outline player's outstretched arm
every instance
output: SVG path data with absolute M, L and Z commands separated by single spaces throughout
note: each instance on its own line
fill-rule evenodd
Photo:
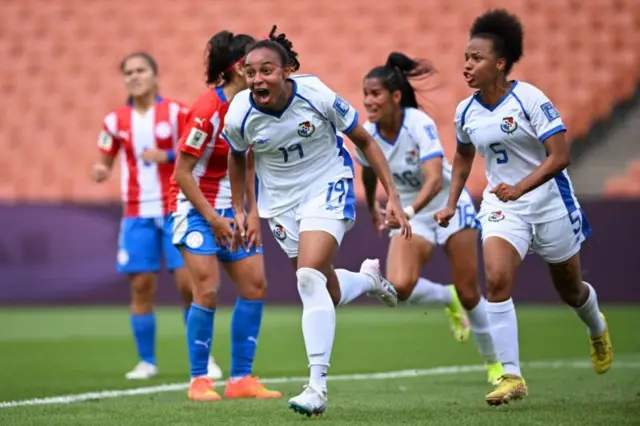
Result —
M 447 207 L 455 211 L 459 199 L 469 177 L 471 172 L 476 151 L 475 146 L 471 144 L 459 144 L 458 142 L 452 168 L 452 176 Z

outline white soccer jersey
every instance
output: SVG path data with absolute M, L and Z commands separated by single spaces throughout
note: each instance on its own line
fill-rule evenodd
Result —
M 403 208 L 412 205 L 426 180 L 422 168 L 423 163 L 435 157 L 443 157 L 443 184 L 442 189 L 431 202 L 416 214 L 416 218 L 424 220 L 433 220 L 433 213 L 445 207 L 448 197 L 449 188 L 451 180 L 451 167 L 444 156 L 443 149 L 439 139 L 435 123 L 426 113 L 414 108 L 404 108 L 403 113 L 402 125 L 395 141 L 386 140 L 380 133 L 376 124 L 366 121 L 364 127 L 374 138 L 379 144 L 386 158 L 395 181 L 401 202 Z M 356 150 L 356 160 L 365 166 L 370 166 L 360 151 Z
M 283 213 L 299 204 L 308 194 L 316 192 L 342 178 L 354 178 L 353 161 L 337 135 L 338 131 L 348 134 L 358 124 L 358 112 L 314 75 L 292 76 L 293 93 L 285 109 L 278 113 L 262 110 L 254 103 L 249 90 L 242 91 L 233 98 L 226 116 L 222 137 L 227 141 L 234 152 L 244 152 L 251 148 L 254 154 L 256 174 L 259 180 L 258 205 L 260 217 L 271 218 Z
M 493 194 L 488 191 L 501 182 L 510 185 L 514 185 L 539 167 L 546 158 L 547 153 L 543 142 L 553 135 L 567 130 L 558 112 L 544 93 L 531 84 L 514 81 L 512 88 L 494 107 L 485 106 L 477 93 L 464 100 L 458 105 L 455 115 L 456 136 L 459 144 L 474 144 L 479 154 L 485 158 L 486 174 L 488 185 L 483 194 L 483 202 L 501 211 L 510 211 L 516 213 L 529 223 L 543 223 L 559 218 L 578 209 L 579 205 L 566 170 L 562 171 L 553 179 L 524 195 L 516 201 L 502 202 Z

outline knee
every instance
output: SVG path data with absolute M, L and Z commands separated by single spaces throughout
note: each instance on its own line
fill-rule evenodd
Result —
M 297 288 L 303 304 L 307 301 L 317 300 L 325 294 L 328 296 L 327 285 L 327 279 L 321 272 L 315 269 L 306 267 L 303 267 L 298 269 L 296 273 L 297 279 Z
M 499 265 L 486 265 L 486 272 L 487 298 L 490 302 L 500 302 L 508 300 L 511 296 L 510 292 L 511 290 L 513 278 L 513 273 L 506 268 Z
M 411 295 L 416 285 L 418 278 L 417 276 L 414 277 L 406 275 L 398 274 L 390 274 L 387 278 L 389 282 L 391 282 L 396 291 L 398 300 L 401 301 L 406 301 Z
M 456 291 L 461 304 L 466 310 L 471 310 L 476 307 L 481 297 L 481 293 L 477 281 L 475 277 L 467 279 L 456 282 Z
M 214 278 L 206 274 L 197 274 L 192 277 L 192 298 L 194 303 L 206 308 L 215 308 L 217 301 L 217 293 L 219 285 Z
M 265 276 L 256 276 L 247 281 L 239 290 L 240 296 L 248 300 L 261 300 L 265 299 L 266 295 L 267 287 L 267 282 Z
M 132 278 L 131 282 L 132 294 L 134 301 L 145 300 L 150 299 L 153 295 L 154 290 L 155 286 L 155 275 L 148 273 L 143 273 L 141 274 L 137 274 Z

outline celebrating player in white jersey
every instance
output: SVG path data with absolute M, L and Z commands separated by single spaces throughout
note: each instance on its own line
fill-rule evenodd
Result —
M 569 162 L 569 151 L 562 119 L 550 100 L 537 88 L 530 84 L 506 79 L 512 67 L 523 54 L 523 31 L 518 18 L 504 10 L 492 10 L 478 17 L 472 27 L 465 55 L 464 77 L 468 85 L 479 91 L 460 103 L 455 113 L 455 124 L 458 143 L 453 168 L 453 175 L 447 207 L 435 215 L 437 222 L 446 227 L 455 214 L 457 203 L 471 169 L 476 150 L 485 158 L 488 186 L 484 192 L 479 217 L 481 222 L 488 302 L 487 309 L 497 351 L 504 366 L 505 373 L 496 389 L 487 395 L 487 403 L 497 405 L 527 396 L 527 386 L 520 371 L 517 320 L 511 294 L 516 270 L 530 249 L 541 256 L 548 265 L 552 281 L 562 300 L 574 309 L 589 330 L 593 368 L 599 375 L 608 371 L 612 362 L 612 348 L 606 320 L 599 310 L 596 294 L 592 286 L 582 280 L 579 250 L 591 230 L 574 194 L 566 169 Z
M 163 257 L 168 270 L 172 271 L 183 299 L 185 321 L 191 302 L 191 281 L 178 250 L 172 244 L 172 234 L 169 219 L 169 189 L 175 154 L 174 149 L 177 144 L 186 109 L 182 103 L 159 97 L 157 83 L 157 63 L 148 53 L 138 52 L 127 56 L 120 65 L 129 97 L 127 104 L 108 114 L 104 120 L 98 143 L 100 159 L 93 167 L 93 177 L 96 182 L 102 182 L 109 178 L 117 155 L 121 154 L 122 188 L 124 211 L 118 243 L 117 270 L 130 276 L 131 284 L 131 325 L 140 361 L 133 370 L 126 374 L 127 379 L 147 379 L 157 374 L 157 368 L 155 351 L 156 323 L 153 307 L 156 284 L 156 274 L 160 269 Z M 210 356 L 207 373 L 216 380 L 222 376 L 221 370 Z
M 475 208 L 469 194 L 465 191 L 457 204 L 453 223 L 447 228 L 440 228 L 433 218 L 434 213 L 446 206 L 451 178 L 451 168 L 444 155 L 435 123 L 428 115 L 419 109 L 415 91 L 407 78 L 426 76 L 434 70 L 428 61 L 416 61 L 401 53 L 390 53 L 385 65 L 373 68 L 365 77 L 363 82 L 364 104 L 369 118 L 364 126 L 380 145 L 388 162 L 397 186 L 402 205 L 412 227 L 413 238 L 408 241 L 400 236 L 395 229 L 390 232 L 391 240 L 387 258 L 386 277 L 397 291 L 398 300 L 415 305 L 440 304 L 445 305 L 454 337 L 459 341 L 467 341 L 471 328 L 485 362 L 489 383 L 495 383 L 503 373 L 502 365 L 498 362 L 490 331 L 485 307 L 486 303 L 481 294 L 477 276 L 478 269 L 477 250 L 478 233 Z M 443 246 L 450 260 L 455 286 L 444 286 L 420 277 L 421 272 L 431 256 L 436 245 Z M 358 160 L 363 166 L 363 180 L 367 201 L 376 229 L 380 224 L 380 208 L 375 198 L 377 177 L 362 155 L 356 150 Z
M 259 41 L 248 49 L 245 61 L 245 73 L 249 89 L 236 95 L 227 113 L 223 136 L 231 146 L 229 170 L 238 232 L 244 233 L 245 154 L 251 147 L 254 157 L 256 174 L 259 180 L 258 207 L 260 216 L 268 219 L 275 238 L 296 267 L 297 285 L 303 306 L 302 328 L 310 369 L 310 381 L 301 394 L 289 400 L 290 407 L 297 412 L 309 415 L 323 413 L 327 403 L 327 375 L 335 330 L 335 305 L 343 304 L 367 292 L 374 294 L 393 307 L 397 302 L 396 295 L 391 285 L 381 276 L 377 259 L 364 261 L 360 273 L 333 269 L 332 262 L 345 233 L 355 223 L 355 202 L 353 162 L 337 132 L 343 132 L 358 146 L 379 177 L 389 197 L 386 217 L 388 225 L 400 227 L 406 238 L 410 238 L 410 227 L 402 211 L 396 189 L 387 164 L 378 145 L 358 123 L 358 115 L 352 106 L 332 91 L 315 76 L 289 76 L 300 67 L 290 41 L 282 33 L 276 37 L 272 31 L 270 39 Z

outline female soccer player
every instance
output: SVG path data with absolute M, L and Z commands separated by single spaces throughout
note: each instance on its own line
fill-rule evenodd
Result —
M 591 230 L 574 194 L 566 169 L 569 162 L 569 151 L 565 136 L 565 125 L 551 102 L 539 89 L 528 83 L 507 79 L 508 73 L 523 54 L 523 32 L 519 19 L 504 10 L 492 10 L 478 17 L 472 26 L 465 54 L 464 78 L 468 85 L 478 91 L 458 105 L 455 116 L 456 133 L 458 141 L 447 207 L 435 214 L 435 220 L 445 228 L 454 216 L 459 198 L 471 169 L 476 150 L 485 158 L 488 185 L 484 192 L 479 217 L 481 221 L 488 304 L 487 309 L 495 345 L 506 371 L 496 389 L 485 397 L 490 405 L 498 405 L 527 396 L 527 386 L 520 371 L 517 320 L 511 293 L 517 268 L 530 248 L 547 262 L 553 283 L 563 301 L 573 308 L 590 333 L 592 368 L 601 375 L 611 367 L 613 353 L 606 320 L 600 312 L 595 290 L 582 279 L 579 253 L 581 245 Z
M 368 120 L 363 126 L 379 144 L 388 162 L 400 195 L 403 208 L 412 228 L 413 238 L 407 241 L 395 229 L 390 232 L 391 240 L 387 258 L 387 278 L 393 285 L 398 294 L 398 299 L 414 305 L 439 304 L 445 305 L 454 337 L 459 341 L 467 341 L 469 334 L 469 323 L 485 362 L 490 383 L 494 383 L 503 373 L 502 366 L 497 360 L 487 318 L 486 303 L 482 297 L 477 277 L 477 239 L 476 212 L 469 194 L 465 192 L 457 204 L 452 226 L 445 229 L 439 227 L 432 217 L 435 212 L 445 207 L 451 176 L 451 168 L 444 156 L 434 121 L 419 108 L 414 89 L 408 79 L 427 75 L 434 70 L 429 62 L 413 60 L 401 53 L 390 53 L 385 65 L 373 68 L 365 77 L 363 83 L 364 105 L 368 114 Z M 455 287 L 437 284 L 419 276 L 437 245 L 443 245 L 450 260 Z M 377 181 L 376 173 L 357 150 L 357 158 L 363 166 L 363 180 L 367 202 L 376 230 L 381 227 L 380 209 L 375 197 Z
M 248 205 L 247 228 L 255 238 L 251 245 L 232 252 L 223 239 L 216 240 L 216 235 L 226 234 L 232 236 L 233 211 L 231 204 L 231 190 L 227 174 L 228 145 L 219 136 L 230 102 L 239 91 L 246 89 L 243 60 L 245 50 L 254 40 L 251 36 L 222 31 L 210 38 L 207 47 L 207 84 L 217 86 L 200 96 L 189 112 L 179 147 L 179 156 L 175 170 L 171 197 L 175 204 L 173 219 L 174 244 L 179 247 L 193 281 L 193 301 L 187 321 L 187 338 L 192 380 L 187 394 L 190 399 L 198 401 L 213 401 L 221 399 L 215 390 L 213 381 L 207 377 L 207 360 L 213 337 L 213 329 L 220 276 L 218 261 L 222 264 L 230 278 L 237 284 L 239 294 L 232 317 L 231 373 L 225 389 L 225 398 L 277 398 L 283 396 L 280 392 L 268 390 L 251 373 L 261 323 L 266 284 L 259 230 L 260 220 L 257 211 L 253 181 L 247 190 Z
M 256 173 L 259 179 L 258 206 L 260 216 L 268 219 L 275 237 L 296 268 L 298 290 L 303 304 L 302 329 L 311 372 L 309 384 L 301 394 L 289 400 L 290 407 L 295 411 L 309 415 L 323 413 L 327 403 L 327 374 L 335 330 L 335 305 L 345 303 L 364 293 L 373 293 L 390 305 L 397 303 L 395 291 L 381 276 L 377 260 L 366 260 L 359 273 L 333 269 L 332 263 L 344 235 L 355 221 L 355 201 L 352 160 L 336 131 L 346 133 L 361 150 L 378 175 L 389 197 L 387 216 L 388 226 L 400 226 L 406 238 L 410 238 L 410 227 L 402 212 L 396 189 L 383 154 L 371 136 L 359 125 L 357 112 L 316 77 L 307 75 L 288 78 L 299 67 L 291 43 L 283 34 L 275 36 L 273 30 L 269 39 L 259 41 L 248 48 L 244 64 L 249 91 L 241 92 L 234 98 L 227 115 L 222 135 L 230 145 L 232 152 L 229 169 L 237 228 L 242 237 L 252 239 L 250 230 L 244 228 L 245 154 L 250 147 L 254 155 Z
M 129 95 L 127 104 L 108 114 L 104 120 L 98 143 L 100 157 L 92 171 L 93 179 L 100 183 L 109 178 L 118 152 L 122 150 L 122 195 L 125 206 L 119 237 L 117 261 L 117 270 L 130 276 L 131 284 L 131 325 L 140 361 L 133 370 L 126 374 L 126 379 L 148 379 L 158 374 L 155 352 L 156 322 L 153 306 L 156 284 L 156 275 L 159 271 L 163 255 L 167 269 L 172 271 L 183 299 L 185 319 L 191 303 L 191 282 L 179 252 L 171 243 L 171 229 L 168 218 L 169 187 L 175 156 L 173 149 L 179 137 L 184 108 L 182 104 L 159 96 L 157 80 L 158 66 L 153 57 L 143 51 L 128 55 L 121 63 L 125 86 Z M 211 356 L 209 360 L 209 374 L 216 379 L 223 375 Z

